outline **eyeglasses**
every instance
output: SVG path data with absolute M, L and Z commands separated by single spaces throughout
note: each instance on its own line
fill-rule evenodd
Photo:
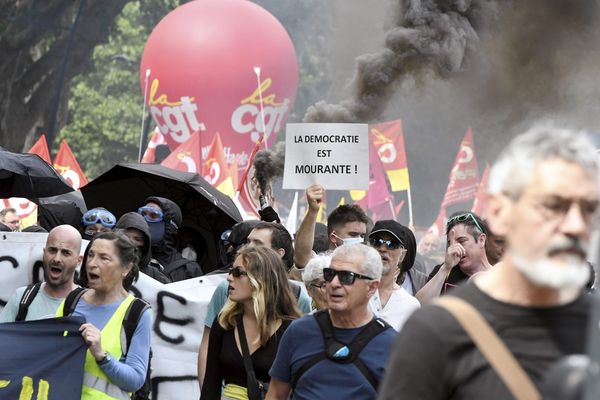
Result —
M 85 226 L 99 223 L 108 228 L 113 228 L 116 224 L 116 218 L 113 214 L 106 210 L 100 209 L 93 209 L 88 211 L 83 215 L 82 220 Z
M 339 280 L 341 284 L 346 285 L 352 285 L 356 279 L 373 280 L 373 278 L 363 275 L 349 271 L 337 270 L 330 268 L 324 268 L 323 271 L 324 280 L 327 282 L 331 282 L 337 274 Z
M 404 248 L 404 247 L 400 242 L 393 240 L 388 240 L 380 238 L 375 237 L 371 237 L 370 239 L 369 237 L 369 243 L 372 247 L 377 248 L 383 245 L 384 245 L 390 250 L 394 250 L 400 248 Z
M 238 278 L 243 275 L 247 276 L 248 274 L 247 272 L 243 270 L 239 267 L 233 267 L 229 269 L 228 274 L 231 274 L 233 277 Z
M 163 221 L 164 215 L 162 211 L 156 208 L 152 207 L 144 206 L 145 207 L 141 207 L 136 211 L 143 216 L 146 221 L 151 223 L 154 222 L 158 222 Z
M 446 226 L 448 231 L 448 226 L 455 222 L 458 223 L 465 222 L 469 220 L 469 218 L 472 220 L 481 233 L 485 233 L 485 232 L 480 225 L 475 217 L 472 213 L 469 212 L 464 214 L 453 217 L 448 220 Z
M 320 282 L 311 283 L 310 282 L 309 287 L 313 287 L 318 289 L 322 289 L 326 286 L 326 282 L 324 281 Z

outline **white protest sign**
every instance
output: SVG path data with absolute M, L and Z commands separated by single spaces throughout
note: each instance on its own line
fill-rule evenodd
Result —
M 318 183 L 329 190 L 367 190 L 369 186 L 369 167 L 368 124 L 299 123 L 286 125 L 285 166 L 283 184 L 283 189 L 304 189 L 313 184 Z
M 225 274 L 205 276 L 165 285 L 141 273 L 139 280 L 131 292 L 151 303 L 153 312 L 152 345 L 153 356 L 151 361 L 153 396 L 153 400 L 197 400 L 199 396 L 199 386 L 197 382 L 197 353 L 202 336 L 204 319 L 209 301 L 215 288 L 226 276 Z M 15 233 L 1 232 L 0 237 L 0 301 L 0 308 L 4 306 L 16 288 L 32 283 L 35 275 L 36 281 L 43 276 L 42 257 L 47 234 L 41 233 Z

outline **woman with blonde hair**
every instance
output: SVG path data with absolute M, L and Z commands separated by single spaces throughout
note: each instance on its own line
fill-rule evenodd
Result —
M 285 266 L 278 253 L 269 248 L 261 246 L 247 246 L 239 251 L 227 278 L 229 285 L 227 302 L 213 325 L 209 338 L 205 378 L 202 387 L 201 398 L 205 400 L 220 399 L 257 400 L 266 392 L 267 383 L 270 379 L 268 372 L 275 357 L 281 337 L 291 322 L 302 314 L 297 307 L 295 297 L 288 282 Z

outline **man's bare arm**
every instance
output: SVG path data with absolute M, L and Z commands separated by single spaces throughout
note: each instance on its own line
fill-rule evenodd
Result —
M 306 196 L 308 204 L 308 210 L 296 234 L 294 246 L 294 261 L 296 268 L 301 269 L 305 266 L 312 257 L 312 248 L 314 243 L 314 239 L 316 220 L 321 203 L 325 190 L 321 185 L 316 184 L 309 186 L 306 190 Z

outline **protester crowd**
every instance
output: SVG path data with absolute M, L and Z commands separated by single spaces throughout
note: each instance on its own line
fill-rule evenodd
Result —
M 150 398 L 148 381 L 152 320 L 148 304 L 128 293 L 141 272 L 164 284 L 210 274 L 225 273 L 227 277 L 216 287 L 207 309 L 198 356 L 198 380 L 202 399 L 499 399 L 561 398 L 546 377 L 569 355 L 585 353 L 595 275 L 588 253 L 600 198 L 600 165 L 594 147 L 586 135 L 542 124 L 513 139 L 490 170 L 489 201 L 485 219 L 471 211 L 458 211 L 448 217 L 443 238 L 429 232 L 415 236 L 412 228 L 394 220 L 372 221 L 358 205 L 340 205 L 329 214 L 326 228 L 317 223 L 317 215 L 326 190 L 318 184 L 306 188 L 307 211 L 297 232 L 287 232 L 273 208 L 261 211 L 262 221 L 242 221 L 221 234 L 216 265 L 205 265 L 207 246 L 180 240 L 183 218 L 180 207 L 170 199 L 154 196 L 118 219 L 109 209 L 95 208 L 83 213 L 63 205 L 41 210 L 38 231 L 49 231 L 43 254 L 44 282 L 17 289 L 0 314 L 0 322 L 27 321 L 71 314 L 86 318 L 79 331 L 88 349 L 85 361 L 82 399 Z M 3 230 L 17 230 L 19 221 L 15 209 L 4 209 L 0 215 Z M 82 238 L 90 241 L 81 257 Z

